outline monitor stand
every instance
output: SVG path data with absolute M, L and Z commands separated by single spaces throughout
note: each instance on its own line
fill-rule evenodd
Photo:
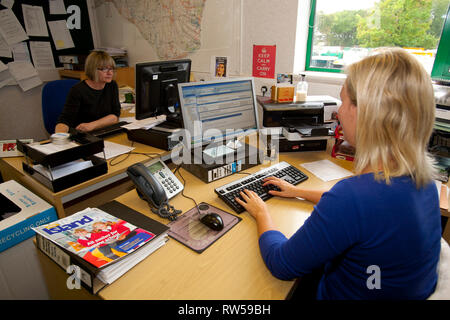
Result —
M 143 129 L 127 130 L 127 136 L 129 140 L 134 141 L 168 151 L 171 150 L 178 144 L 183 133 L 178 123 L 169 118 L 170 120 L 162 123 L 152 128 L 148 129 Z
M 178 129 L 183 128 L 183 121 L 181 115 L 179 115 L 175 113 L 171 113 L 171 114 L 166 115 L 166 121 L 162 123 L 157 126 L 153 127 L 154 130 L 168 132 L 173 132 Z

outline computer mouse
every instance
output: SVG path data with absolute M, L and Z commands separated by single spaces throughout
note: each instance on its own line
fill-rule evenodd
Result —
M 201 218 L 200 221 L 202 223 L 208 227 L 213 230 L 218 231 L 222 230 L 224 226 L 221 216 L 215 213 L 208 213 Z

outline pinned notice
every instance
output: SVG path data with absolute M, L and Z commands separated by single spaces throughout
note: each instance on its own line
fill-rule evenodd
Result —
M 69 30 L 67 27 L 66 21 L 64 20 L 61 20 L 57 21 L 48 21 L 48 25 L 56 48 L 58 50 L 70 48 L 74 48 L 75 47 Z
M 42 84 L 42 82 L 38 75 L 36 70 L 30 62 L 11 62 L 7 64 L 9 71 L 17 83 L 23 91 L 27 91 Z
M 253 71 L 252 75 L 255 77 L 264 78 L 274 78 L 275 72 L 276 45 L 271 46 L 261 45 L 253 45 Z
M 21 25 L 11 9 L 0 10 L 0 32 L 7 44 L 11 46 L 17 43 L 28 39 L 28 37 L 25 32 L 25 31 Z

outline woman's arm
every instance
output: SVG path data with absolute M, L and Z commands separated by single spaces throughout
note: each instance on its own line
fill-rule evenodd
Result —
M 238 198 L 235 198 L 237 202 L 241 205 L 255 218 L 257 225 L 258 235 L 260 236 L 265 232 L 271 230 L 276 230 L 267 207 L 264 201 L 254 192 L 250 190 L 245 189 L 243 193 L 242 190 L 240 194 L 244 201 Z
M 118 122 L 118 118 L 116 115 L 110 114 L 106 116 L 97 120 L 87 123 L 82 123 L 77 126 L 76 129 L 83 132 L 89 132 L 106 126 L 111 125 Z
M 356 198 L 348 189 L 348 185 L 342 183 L 325 194 L 320 202 L 315 206 L 313 211 L 303 225 L 293 236 L 288 239 L 274 226 L 265 202 L 252 191 L 246 190 L 240 194 L 244 200 L 236 199 L 256 220 L 261 254 L 268 268 L 275 277 L 285 280 L 289 280 L 309 273 L 339 255 L 356 242 L 360 233 L 359 223 L 354 208 L 354 204 L 350 199 Z M 278 215 L 284 212 L 277 212 Z M 300 196 L 301 192 L 296 194 Z

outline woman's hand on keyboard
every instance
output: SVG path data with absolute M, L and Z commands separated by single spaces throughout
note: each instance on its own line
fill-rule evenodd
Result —
M 248 212 L 255 218 L 260 214 L 268 214 L 268 211 L 266 203 L 253 191 L 245 189 L 239 193 L 242 198 L 242 201 L 238 196 L 234 199 Z
M 273 177 L 268 177 L 262 180 L 264 181 L 263 186 L 272 185 L 277 186 L 280 190 L 281 191 L 271 190 L 269 192 L 271 195 L 276 196 L 291 198 L 300 196 L 299 195 L 299 191 L 297 187 L 279 178 Z

